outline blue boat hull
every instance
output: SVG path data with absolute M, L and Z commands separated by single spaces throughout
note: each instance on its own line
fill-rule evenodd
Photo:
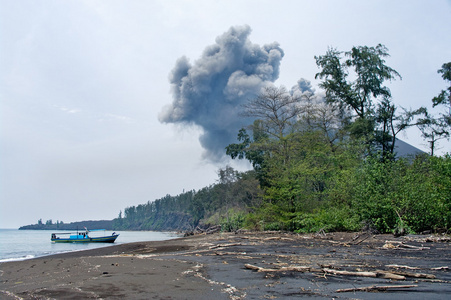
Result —
M 114 235 L 99 237 L 88 237 L 88 236 L 81 238 L 51 238 L 52 243 L 53 242 L 57 242 L 76 243 L 86 243 L 93 242 L 110 243 L 114 243 L 119 234 Z

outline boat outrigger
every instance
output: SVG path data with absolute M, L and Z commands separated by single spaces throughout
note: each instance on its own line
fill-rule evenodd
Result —
M 51 233 L 51 242 L 73 242 L 77 243 L 96 242 L 110 243 L 114 243 L 116 239 L 119 235 L 114 232 L 110 235 L 96 236 L 89 236 L 89 232 L 100 231 L 105 231 L 105 229 L 89 230 L 85 226 L 85 231 L 79 231 L 70 233 Z M 61 237 L 61 235 L 69 235 L 69 237 Z

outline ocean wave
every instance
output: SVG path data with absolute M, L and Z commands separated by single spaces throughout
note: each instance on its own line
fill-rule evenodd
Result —
M 35 256 L 33 255 L 25 255 L 27 256 L 20 257 L 16 257 L 0 259 L 0 263 L 5 262 L 15 261 L 19 261 L 35 258 Z

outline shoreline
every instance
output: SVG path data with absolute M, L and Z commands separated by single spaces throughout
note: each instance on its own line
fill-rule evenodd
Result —
M 57 254 L 82 251 L 91 249 L 107 247 L 140 241 L 157 241 L 182 237 L 181 233 L 173 232 L 139 231 L 119 231 L 120 237 L 115 243 L 56 243 L 50 241 L 50 233 L 52 232 L 41 230 L 37 233 L 34 232 L 37 230 L 23 230 L 20 233 L 18 229 L 12 229 L 5 232 L 3 229 L 0 233 L 0 263 L 5 262 L 20 261 Z M 67 231 L 68 233 L 73 231 Z
M 183 299 L 251 299 L 280 298 L 287 299 L 305 296 L 328 299 L 336 297 L 375 299 L 397 297 L 444 299 L 451 293 L 451 263 L 449 239 L 442 239 L 438 236 L 407 236 L 395 238 L 391 235 L 372 235 L 368 233 L 331 233 L 320 235 L 301 235 L 289 233 L 259 232 L 224 233 L 191 236 L 156 242 L 136 242 L 74 252 L 57 254 L 20 261 L 0 263 L 0 294 L 2 299 L 51 299 L 78 298 L 139 299 L 160 298 Z M 378 287 L 383 289 L 368 293 L 368 287 Z

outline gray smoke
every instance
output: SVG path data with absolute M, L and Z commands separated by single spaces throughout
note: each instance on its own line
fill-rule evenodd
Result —
M 309 93 L 314 94 L 315 90 L 313 89 L 310 81 L 303 78 L 302 78 L 298 80 L 296 85 L 292 87 L 291 92 L 291 94 L 297 95 L 298 94 L 302 94 Z
M 247 124 L 246 120 L 240 117 L 241 105 L 250 98 L 255 97 L 264 86 L 271 84 L 278 78 L 280 63 L 284 53 L 277 42 L 260 46 L 252 43 L 249 39 L 251 29 L 248 25 L 244 26 L 231 27 L 227 32 L 216 38 L 216 43 L 206 48 L 200 58 L 191 65 L 187 57 L 179 58 L 169 76 L 173 103 L 165 107 L 159 115 L 160 122 L 182 124 L 195 124 L 204 129 L 199 141 L 205 150 L 205 156 L 210 159 L 217 160 L 224 156 L 226 145 L 236 142 L 236 137 L 239 129 Z

